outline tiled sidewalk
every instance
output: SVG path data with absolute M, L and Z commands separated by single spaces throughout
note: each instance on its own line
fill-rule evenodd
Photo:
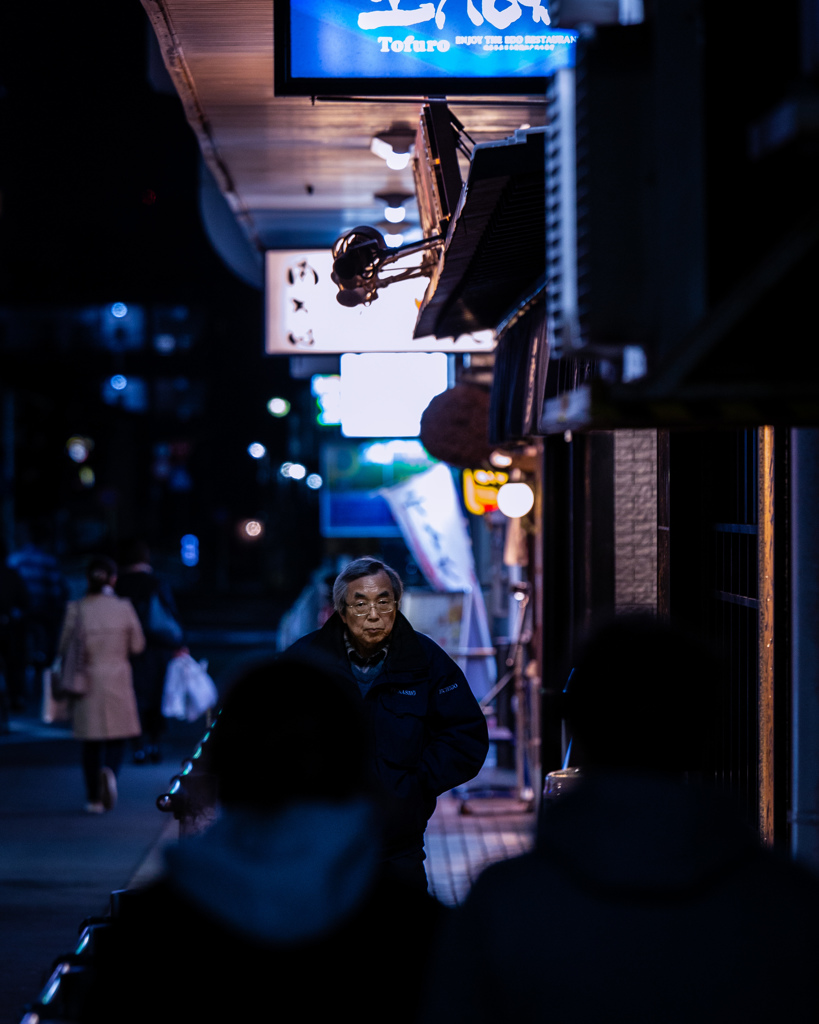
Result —
M 461 801 L 446 793 L 440 800 L 426 831 L 426 867 L 430 890 L 443 904 L 454 905 L 461 902 L 479 873 L 491 863 L 527 852 L 532 846 L 536 814 L 526 810 L 522 801 L 506 797 L 472 797 L 468 804 L 470 814 L 460 814 Z
M 491 863 L 527 852 L 532 846 L 536 814 L 525 810 L 525 804 L 515 799 L 506 797 L 469 798 L 469 814 L 460 814 L 461 802 L 449 793 L 441 797 L 426 832 L 426 868 L 430 891 L 445 904 L 454 905 L 462 901 L 477 876 Z M 149 853 L 129 882 L 129 888 L 147 884 L 160 874 L 162 869 L 162 848 L 178 839 L 178 824 L 169 816 L 161 839 Z
M 461 814 L 462 801 L 449 792 L 439 798 L 437 808 L 426 830 L 426 869 L 430 892 L 445 904 L 452 906 L 462 902 L 476 878 L 489 864 L 525 853 L 533 847 L 536 815 L 520 800 L 507 796 L 469 797 L 467 814 Z M 169 815 L 160 839 L 148 853 L 128 883 L 130 888 L 148 884 L 162 873 L 162 849 L 178 841 L 179 824 Z

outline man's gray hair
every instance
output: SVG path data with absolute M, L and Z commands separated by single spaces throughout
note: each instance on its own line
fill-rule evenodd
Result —
M 345 608 L 348 585 L 355 580 L 367 576 L 371 576 L 383 572 L 388 576 L 392 587 L 396 604 L 400 602 L 403 592 L 403 584 L 397 572 L 380 560 L 373 558 L 366 557 L 357 559 L 347 564 L 335 580 L 333 587 L 333 603 L 336 611 L 342 613 Z

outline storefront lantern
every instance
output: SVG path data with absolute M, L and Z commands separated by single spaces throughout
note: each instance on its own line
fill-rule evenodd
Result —
M 502 513 L 509 518 L 517 519 L 522 517 L 530 511 L 534 504 L 534 493 L 531 487 L 525 482 L 506 483 L 500 490 L 498 497 L 498 505 Z

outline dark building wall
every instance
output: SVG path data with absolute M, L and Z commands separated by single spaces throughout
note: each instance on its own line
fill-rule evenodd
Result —
M 772 807 L 773 840 L 787 843 L 790 799 L 790 625 L 789 570 L 790 558 L 789 431 L 773 431 L 772 474 L 759 474 L 761 429 L 670 432 L 667 459 L 661 460 L 660 490 L 669 493 L 668 557 L 660 560 L 659 591 L 667 593 L 669 614 L 709 641 L 722 659 L 722 688 L 715 702 L 703 702 L 703 714 L 711 716 L 714 727 L 714 777 L 719 787 L 736 799 L 750 825 L 758 826 L 762 807 Z M 773 511 L 773 527 L 767 552 L 760 548 L 759 507 L 765 494 Z M 773 735 L 764 732 L 768 720 L 773 720 Z M 762 600 L 767 615 L 760 616 Z

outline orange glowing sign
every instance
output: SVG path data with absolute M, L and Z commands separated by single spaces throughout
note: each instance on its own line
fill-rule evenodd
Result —
M 482 515 L 488 512 L 496 511 L 498 507 L 497 494 L 500 487 L 509 481 L 509 473 L 479 469 L 473 470 L 465 469 L 463 473 L 463 491 L 465 504 L 468 511 L 476 515 Z

